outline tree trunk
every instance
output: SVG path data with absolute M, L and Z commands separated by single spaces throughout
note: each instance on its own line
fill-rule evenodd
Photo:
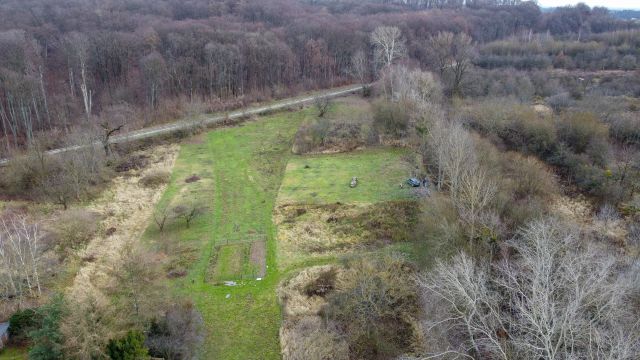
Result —
M 86 75 L 86 66 L 84 62 L 81 62 L 81 79 L 82 77 L 81 89 L 83 100 L 86 115 L 87 119 L 87 122 L 90 122 L 91 115 L 92 109 L 92 93 L 90 89 L 88 89 Z
M 7 152 L 11 152 L 11 147 L 9 134 L 8 132 L 7 125 L 8 121 L 4 106 L 1 100 L 0 101 L 0 117 L 2 121 L 2 124 L 3 134 L 5 138 L 6 144 Z
M 50 131 L 52 127 L 51 122 L 50 112 L 49 110 L 47 97 L 45 88 L 44 79 L 42 68 L 43 67 L 39 67 L 40 85 L 40 89 L 42 94 L 45 111 L 46 116 L 48 124 Z

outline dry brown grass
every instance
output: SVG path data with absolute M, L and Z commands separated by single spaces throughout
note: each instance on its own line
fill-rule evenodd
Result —
M 278 295 L 283 308 L 284 321 L 280 329 L 280 339 L 283 359 L 290 360 L 317 359 L 321 360 L 340 359 L 348 359 L 348 344 L 338 333 L 333 325 L 325 323 L 319 314 L 327 303 L 325 297 L 317 295 L 309 295 L 308 287 L 316 282 L 326 274 L 335 273 L 339 277 L 339 269 L 336 265 L 312 266 L 303 270 L 293 277 L 283 282 L 278 289 Z
M 323 307 L 327 303 L 324 297 L 316 295 L 310 297 L 306 290 L 307 286 L 313 283 L 324 274 L 334 271 L 339 275 L 338 267 L 334 265 L 323 265 L 306 268 L 290 279 L 284 281 L 278 289 L 278 294 L 280 301 L 283 306 L 283 316 L 287 317 L 310 316 L 318 315 Z
M 164 190 L 165 186 L 161 186 L 150 188 L 142 186 L 138 181 L 149 173 L 161 171 L 171 171 L 179 149 L 177 144 L 156 147 L 148 151 L 149 163 L 145 169 L 130 171 L 125 175 L 114 178 L 111 186 L 97 199 L 90 204 L 87 208 L 102 215 L 105 219 L 100 223 L 103 229 L 115 228 L 116 232 L 107 238 L 100 232 L 89 242 L 86 248 L 78 253 L 79 258 L 90 256 L 96 260 L 92 262 L 85 262 L 78 271 L 72 284 L 68 290 L 69 296 L 80 301 L 89 295 L 101 302 L 105 296 L 101 290 L 109 285 L 113 281 L 110 269 L 121 260 L 123 249 L 129 244 L 135 243 L 141 236 L 147 225 L 155 204 L 159 199 Z
M 409 241 L 413 239 L 415 225 L 419 208 L 414 201 L 394 201 L 390 202 L 362 205 L 333 204 L 327 205 L 287 205 L 279 206 L 275 212 L 274 219 L 278 227 L 278 236 L 279 265 L 285 267 L 306 257 L 334 256 L 383 246 L 396 242 Z
M 149 171 L 139 180 L 140 184 L 146 187 L 155 187 L 160 186 L 166 184 L 170 181 L 171 173 L 166 170 L 158 170 L 156 171 Z
M 628 233 L 628 223 L 631 219 L 618 218 L 612 219 L 604 219 L 596 216 L 596 210 L 587 198 L 580 196 L 570 197 L 565 195 L 563 196 L 557 196 L 553 201 L 551 207 L 552 214 L 570 223 L 579 224 L 586 236 L 595 236 L 596 239 L 601 239 L 619 246 L 623 246 Z
M 423 331 L 419 320 L 420 312 L 413 279 L 416 269 L 399 256 L 390 256 L 382 258 L 370 258 L 354 257 L 340 265 L 325 265 L 306 268 L 282 282 L 278 289 L 278 296 L 283 309 L 283 322 L 279 332 L 283 359 L 384 359 L 402 353 L 415 351 L 424 344 Z
M 307 316 L 295 319 L 286 319 L 280 329 L 280 333 L 282 356 L 283 360 L 345 360 L 349 359 L 349 347 L 343 336 L 340 335 L 331 324 L 326 325 L 320 316 Z

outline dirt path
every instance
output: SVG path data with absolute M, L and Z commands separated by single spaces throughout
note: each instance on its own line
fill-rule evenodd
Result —
M 147 173 L 160 170 L 171 171 L 178 153 L 179 145 L 172 145 L 155 147 L 150 154 L 149 165 L 139 173 L 128 173 L 114 179 L 112 185 L 96 200 L 87 209 L 101 214 L 104 219 L 101 223 L 101 230 L 95 238 L 91 240 L 87 247 L 80 256 L 86 259 L 96 259 L 92 261 L 84 261 L 67 293 L 73 298 L 80 300 L 84 299 L 87 295 L 91 295 L 98 299 L 103 297 L 101 289 L 111 281 L 110 270 L 117 266 L 126 246 L 138 240 L 146 228 L 154 206 L 164 191 L 166 186 L 151 188 L 142 187 L 139 183 L 139 179 Z M 115 232 L 111 236 L 106 235 L 106 230 L 114 228 Z

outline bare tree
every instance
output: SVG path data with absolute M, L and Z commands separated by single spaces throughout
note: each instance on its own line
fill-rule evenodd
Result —
M 65 210 L 74 199 L 78 200 L 85 196 L 91 185 L 101 181 L 101 174 L 104 170 L 104 164 L 105 158 L 101 150 L 93 145 L 95 137 L 90 131 L 78 131 L 71 137 L 73 140 L 68 146 L 77 148 L 75 150 L 56 155 L 56 162 L 54 167 L 48 170 L 38 190 L 39 194 L 46 199 L 56 204 L 63 206 Z
M 162 294 L 165 289 L 155 281 L 162 272 L 153 256 L 144 249 L 132 244 L 126 244 L 124 254 L 118 266 L 114 267 L 113 276 L 117 281 L 111 290 L 113 294 L 117 295 L 117 301 L 120 303 L 124 313 L 119 316 L 120 321 L 129 326 L 133 325 L 142 327 L 160 310 L 160 305 L 163 301 L 167 301 L 166 296 Z
M 111 154 L 110 141 L 111 136 L 116 133 L 120 131 L 124 126 L 124 124 L 115 125 L 110 127 L 109 122 L 104 122 L 100 124 L 100 125 L 104 131 L 101 140 L 102 145 L 106 156 L 108 156 Z
M 406 55 L 406 47 L 405 42 L 401 37 L 401 31 L 398 27 L 383 26 L 379 26 L 371 33 L 371 41 L 375 48 L 376 62 L 380 64 L 384 68 L 389 67 L 397 59 L 401 58 Z
M 320 96 L 322 97 L 316 97 L 314 101 L 315 106 L 318 111 L 318 117 L 323 117 L 326 113 L 331 104 L 331 100 L 330 98 L 325 96 Z
M 452 94 L 458 96 L 462 96 L 462 86 L 464 78 L 471 63 L 473 52 L 473 48 L 472 39 L 464 33 L 455 34 L 448 32 L 441 32 L 436 35 L 429 38 L 427 44 L 434 63 L 440 74 L 443 79 L 448 78 L 449 80 Z
M 148 334 L 145 344 L 149 349 L 150 354 L 155 357 L 160 357 L 166 359 L 191 359 L 197 351 L 198 347 L 204 339 L 204 329 L 202 316 L 192 303 L 179 302 L 171 305 L 165 312 L 163 317 L 154 321 Z
M 67 210 L 69 205 L 72 201 L 77 192 L 73 189 L 73 184 L 69 178 L 69 174 L 59 170 L 53 173 L 48 174 L 41 185 L 40 193 L 43 197 L 54 204 L 62 206 L 64 210 Z
M 486 170 L 481 167 L 478 163 L 470 163 L 464 169 L 458 187 L 451 194 L 455 204 L 462 219 L 470 226 L 469 233 L 470 239 L 475 239 L 476 233 L 476 227 L 481 215 L 494 198 L 497 192 L 497 186 L 495 181 L 491 179 Z
M 69 311 L 62 319 L 60 326 L 60 330 L 63 336 L 65 358 L 76 359 L 107 359 L 106 346 L 110 338 L 114 336 L 113 329 L 113 325 L 117 315 L 116 310 L 109 300 L 99 294 L 88 293 L 87 295 L 79 298 L 68 299 L 68 307 L 74 311 Z
M 154 221 L 158 227 L 159 231 L 159 232 L 163 232 L 164 228 L 169 217 L 169 214 L 166 207 L 161 207 L 163 208 L 158 209 L 153 213 L 153 217 Z
M 477 165 L 474 140 L 468 132 L 463 126 L 457 123 L 449 123 L 442 119 L 437 119 L 430 127 L 426 139 L 426 149 L 429 153 L 428 155 L 433 158 L 438 174 L 437 178 L 438 188 L 447 187 L 452 194 L 458 193 L 460 186 L 468 167 Z
M 161 86 L 164 81 L 167 71 L 167 66 L 162 55 L 156 52 L 153 52 L 141 59 L 140 63 L 147 86 L 148 104 L 153 110 L 157 107 L 159 99 Z
M 425 104 L 437 104 L 441 101 L 442 95 L 441 83 L 429 72 L 426 72 L 419 69 L 410 69 L 402 65 L 394 65 L 385 73 L 381 83 L 385 88 L 385 93 L 391 93 L 386 88 L 393 89 L 392 97 L 393 99 L 412 103 L 421 110 Z
M 69 83 L 71 91 L 71 96 L 75 97 L 75 74 L 76 68 L 80 73 L 80 89 L 87 121 L 91 121 L 93 94 L 89 83 L 88 64 L 90 52 L 90 43 L 86 35 L 76 32 L 71 32 L 65 36 L 63 41 L 67 56 L 67 60 L 69 71 Z
M 196 218 L 203 214 L 206 208 L 202 205 L 193 203 L 183 204 L 175 206 L 173 209 L 174 214 L 176 218 L 180 218 L 184 220 L 187 228 L 189 228 L 192 221 Z
M 466 357 L 496 358 L 509 359 L 515 356 L 519 358 L 569 359 L 582 358 L 617 359 L 636 359 L 640 354 L 640 334 L 629 296 L 638 289 L 637 263 L 616 260 L 614 253 L 584 242 L 571 227 L 553 220 L 537 220 L 525 227 L 516 238 L 509 243 L 516 256 L 493 266 L 480 264 L 463 254 L 458 255 L 450 263 L 440 263 L 431 274 L 420 279 L 427 305 L 433 307 L 429 313 L 435 316 L 427 325 L 428 331 L 443 330 L 448 341 L 430 355 L 457 354 Z
M 365 54 L 363 50 L 357 50 L 351 58 L 351 64 L 349 68 L 349 73 L 357 82 L 363 86 L 363 94 L 365 90 L 364 88 L 367 82 L 369 71 L 369 63 Z
M 40 296 L 42 291 L 40 280 L 40 272 L 42 265 L 42 255 L 43 251 L 42 236 L 38 223 L 32 222 L 24 215 L 13 215 L 0 219 L 0 262 L 2 266 L 0 272 L 0 287 L 2 291 L 0 297 L 5 298 L 14 296 L 21 300 L 25 296 Z

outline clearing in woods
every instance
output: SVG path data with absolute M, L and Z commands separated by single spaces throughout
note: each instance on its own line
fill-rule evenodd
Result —
M 411 230 L 414 224 L 418 206 L 416 202 L 418 190 L 406 186 L 400 187 L 415 169 L 411 164 L 417 161 L 405 148 L 377 147 L 347 153 L 292 156 L 287 166 L 276 204 L 275 219 L 278 229 L 278 266 L 284 272 L 307 265 L 334 262 L 339 256 L 380 250 L 384 248 L 388 251 L 398 250 L 411 239 Z M 359 180 L 355 188 L 350 187 L 351 178 L 355 176 Z
M 313 114 L 313 109 L 280 113 L 235 127 L 218 129 L 205 134 L 203 141 L 183 144 L 173 172 L 171 181 L 157 208 L 170 210 L 180 204 L 194 202 L 204 206 L 204 213 L 187 228 L 183 222 L 177 221 L 167 225 L 162 235 L 155 225 L 150 225 L 145 236 L 150 240 L 166 238 L 180 246 L 180 250 L 171 252 L 176 267 L 182 266 L 187 275 L 172 281 L 177 291 L 193 299 L 203 316 L 207 333 L 200 355 L 201 359 L 281 359 L 278 334 L 281 318 L 276 292 L 280 277 L 275 261 L 275 227 L 272 221 L 272 213 L 280 183 L 286 166 L 295 132 L 303 119 Z M 237 286 L 222 286 L 223 281 L 237 281 Z
M 407 198 L 411 196 L 413 192 L 400 187 L 413 172 L 409 162 L 403 161 L 403 157 L 409 154 L 408 150 L 397 148 L 374 148 L 347 153 L 300 156 L 292 157 L 287 166 L 286 171 L 278 197 L 278 204 L 327 204 L 339 202 L 348 204 L 365 203 L 372 203 Z M 357 177 L 358 183 L 354 189 L 349 187 L 352 177 Z

